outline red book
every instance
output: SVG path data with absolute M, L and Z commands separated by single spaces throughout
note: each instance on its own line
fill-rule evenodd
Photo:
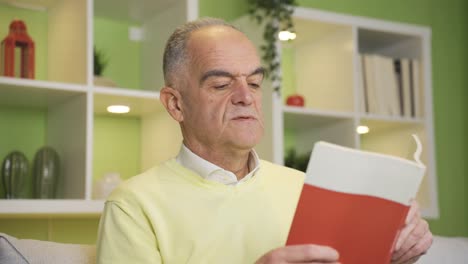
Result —
M 425 171 L 425 167 L 417 157 L 418 162 L 414 162 L 401 158 L 347 148 L 324 142 L 317 142 L 315 146 L 309 162 L 305 183 L 300 197 L 287 241 L 287 245 L 304 244 L 312 244 L 325 245 L 335 248 L 340 254 L 340 262 L 346 264 L 380 264 L 389 263 L 399 230 L 403 225 L 410 206 L 411 199 L 415 197 Z

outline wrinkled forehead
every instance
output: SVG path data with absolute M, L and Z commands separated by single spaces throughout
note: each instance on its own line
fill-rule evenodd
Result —
M 235 74 L 239 74 L 251 72 L 260 66 L 260 60 L 255 47 L 251 41 L 241 32 L 229 27 L 223 26 L 211 26 L 196 31 L 192 33 L 187 43 L 187 51 L 190 65 L 202 71 L 207 70 L 221 69 L 229 71 Z

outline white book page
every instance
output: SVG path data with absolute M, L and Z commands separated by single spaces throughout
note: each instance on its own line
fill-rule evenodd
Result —
M 318 187 L 334 191 L 362 195 L 368 195 L 389 200 L 409 206 L 411 201 L 416 195 L 425 172 L 425 167 L 420 161 L 416 162 L 393 156 L 353 149 L 340 146 L 324 142 L 317 142 L 314 147 L 308 166 L 305 183 Z M 419 148 L 416 153 L 420 152 Z

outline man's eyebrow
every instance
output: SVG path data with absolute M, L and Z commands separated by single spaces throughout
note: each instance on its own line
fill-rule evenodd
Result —
M 263 76 L 265 75 L 265 71 L 266 71 L 264 67 L 259 67 L 256 69 L 250 74 L 248 76 L 256 75 L 259 74 Z
M 222 70 L 210 70 L 202 75 L 202 76 L 199 83 L 201 84 L 209 78 L 212 77 L 216 76 L 217 77 L 225 77 L 232 78 L 235 76 L 234 75 L 226 71 Z M 259 75 L 257 74 L 259 74 L 263 76 L 265 73 L 265 68 L 263 67 L 258 67 L 247 76 Z
M 201 78 L 199 83 L 201 84 L 209 78 L 214 76 L 221 77 L 227 77 L 232 78 L 233 76 L 232 74 L 226 71 L 222 70 L 211 70 L 203 74 Z

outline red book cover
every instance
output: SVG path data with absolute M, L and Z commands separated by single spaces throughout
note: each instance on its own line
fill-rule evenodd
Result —
M 319 141 L 315 146 L 309 162 L 306 179 L 296 210 L 286 245 L 305 244 L 312 244 L 325 245 L 335 248 L 340 254 L 340 262 L 346 264 L 382 264 L 390 262 L 391 255 L 399 230 L 403 225 L 408 212 L 411 199 L 415 197 L 426 168 L 420 163 L 390 156 L 351 149 Z

